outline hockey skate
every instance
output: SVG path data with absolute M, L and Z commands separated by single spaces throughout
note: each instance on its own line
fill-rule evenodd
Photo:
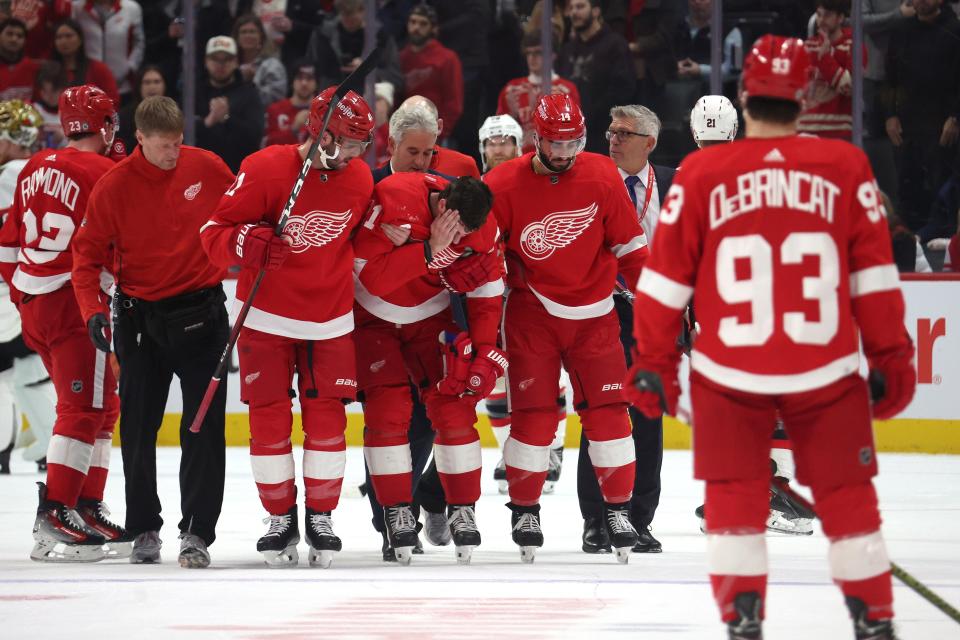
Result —
M 792 535 L 813 535 L 813 521 L 815 514 L 795 501 L 774 483 L 771 485 L 770 512 L 766 524 L 767 530 Z
M 512 511 L 511 521 L 512 525 L 512 539 L 520 548 L 521 562 L 526 563 L 533 563 L 537 549 L 543 546 L 544 540 L 539 520 L 540 505 L 523 506 L 509 503 L 507 505 Z
M 455 544 L 456 556 L 458 564 L 469 564 L 473 551 L 481 542 L 481 537 L 477 527 L 474 505 L 449 505 L 447 509 L 447 520 L 450 534 Z
M 549 464 L 542 492 L 545 494 L 553 494 L 556 484 L 559 480 L 561 472 L 563 456 L 563 446 L 555 448 L 549 450 Z
M 286 514 L 269 516 L 262 521 L 269 525 L 267 533 L 257 541 L 257 549 L 264 557 L 265 564 L 272 568 L 291 568 L 297 566 L 299 560 L 297 545 L 300 541 L 297 506 L 293 505 Z
M 498 490 L 501 495 L 508 495 L 508 482 L 507 480 L 505 463 L 502 457 L 501 458 L 495 467 L 493 473 L 493 477 L 498 485 Z
M 309 553 L 309 564 L 313 567 L 330 568 L 334 554 L 342 549 L 342 541 L 334 532 L 332 526 L 332 517 L 331 512 L 318 512 L 306 507 L 305 527 L 306 537 L 310 548 Z
M 109 520 L 110 511 L 104 502 L 91 499 L 82 499 L 78 501 L 77 511 L 87 528 L 93 533 L 100 535 L 106 540 L 105 553 L 107 558 L 129 558 L 132 552 L 134 538 L 121 526 Z
M 412 554 L 418 540 L 418 536 L 416 528 L 416 522 L 410 504 L 404 503 L 384 508 L 384 518 L 387 540 L 395 555 L 397 562 L 405 566 L 410 564 Z
M 130 558 L 130 563 L 135 564 L 156 564 L 160 563 L 160 550 L 162 546 L 162 542 L 157 531 L 148 531 L 137 535 L 134 539 L 132 552 Z
M 448 523 L 447 516 L 443 513 L 435 513 L 430 511 L 425 508 L 421 508 L 424 515 L 424 525 L 423 529 L 425 537 L 430 544 L 436 546 L 447 546 L 451 541 L 451 532 Z
M 205 541 L 198 536 L 187 532 L 182 532 L 179 537 L 181 541 L 180 552 L 178 558 L 179 565 L 183 568 L 205 568 L 209 566 L 210 562 L 210 555 Z
M 762 602 L 757 592 L 738 593 L 734 599 L 734 608 L 738 617 L 728 623 L 728 640 L 762 640 L 762 621 L 760 617 Z
M 39 493 L 39 504 L 33 531 L 35 543 L 30 555 L 32 560 L 50 562 L 97 562 L 105 557 L 104 545 L 106 541 L 103 537 L 89 531 L 78 514 L 61 503 L 47 500 L 46 495 L 47 491 L 44 483 L 38 481 Z
M 622 503 L 618 504 L 604 503 L 604 519 L 610 543 L 616 555 L 618 563 L 627 564 L 634 546 L 637 542 L 638 535 L 630 520 L 630 503 Z
M 891 619 L 872 620 L 867 618 L 868 607 L 861 599 L 853 597 L 846 597 L 845 601 L 853 621 L 856 640 L 897 640 Z

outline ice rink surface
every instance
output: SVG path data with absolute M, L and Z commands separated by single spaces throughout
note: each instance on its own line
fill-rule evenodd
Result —
M 305 541 L 300 544 L 301 565 L 291 570 L 268 570 L 254 546 L 265 529 L 245 450 L 228 448 L 226 498 L 209 570 L 184 570 L 177 565 L 178 450 L 166 448 L 159 450 L 160 488 L 165 511 L 163 564 L 137 567 L 121 560 L 85 565 L 54 565 L 29 561 L 38 475 L 14 453 L 12 476 L 0 477 L 0 639 L 122 638 L 292 640 L 312 638 L 366 640 L 397 639 L 616 638 L 725 639 L 711 596 L 705 568 L 705 542 L 692 511 L 701 502 L 702 486 L 690 478 L 690 453 L 670 450 L 664 455 L 662 496 L 653 531 L 663 544 L 663 554 L 634 554 L 628 566 L 618 565 L 612 555 L 591 556 L 580 552 L 581 521 L 575 491 L 576 450 L 569 450 L 556 494 L 543 497 L 542 522 L 546 540 L 533 565 L 523 565 L 510 538 L 509 513 L 490 476 L 499 452 L 484 449 L 483 496 L 477 510 L 483 541 L 469 566 L 456 566 L 452 547 L 430 547 L 407 568 L 380 561 L 380 537 L 371 529 L 368 503 L 355 491 L 363 476 L 361 450 L 349 449 L 343 499 L 333 521 L 345 547 L 328 570 L 307 567 Z M 960 607 L 960 457 L 881 454 L 878 487 L 885 520 L 884 530 L 891 558 L 954 605 Z M 838 590 L 831 584 L 826 565 L 826 541 L 818 529 L 812 537 L 768 536 L 770 574 L 765 635 L 771 640 L 851 638 L 851 628 Z M 960 639 L 960 626 L 895 581 L 898 628 L 904 640 Z M 124 506 L 119 449 L 115 449 L 106 500 L 122 523 Z

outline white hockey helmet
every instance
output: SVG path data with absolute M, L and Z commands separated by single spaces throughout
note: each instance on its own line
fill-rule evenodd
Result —
M 492 137 L 506 136 L 515 139 L 517 158 L 522 155 L 523 132 L 521 127 L 517 121 L 509 115 L 495 115 L 487 117 L 479 130 L 479 150 L 481 157 L 484 161 L 484 170 L 486 170 L 485 149 L 485 142 Z
M 705 95 L 698 100 L 691 112 L 690 121 L 691 130 L 695 141 L 698 145 L 705 141 L 730 141 L 735 138 L 738 130 L 738 116 L 732 103 L 723 95 Z

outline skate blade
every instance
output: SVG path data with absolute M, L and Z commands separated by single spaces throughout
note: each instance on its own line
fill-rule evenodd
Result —
M 461 565 L 470 565 L 472 554 L 477 545 L 463 545 L 456 547 L 456 555 L 457 563 Z
M 520 546 L 520 553 L 522 562 L 527 564 L 531 564 L 534 562 L 536 551 L 539 547 L 533 546 Z
M 276 569 L 293 568 L 297 566 L 299 561 L 299 557 L 296 544 L 293 544 L 280 551 L 261 551 L 265 563 L 268 567 Z
M 406 546 L 402 547 L 395 547 L 394 550 L 397 561 L 400 565 L 409 566 L 412 558 L 413 546 Z
M 509 492 L 509 486 L 507 480 L 498 480 L 498 490 L 499 494 L 503 495 L 507 495 Z
M 37 542 L 30 554 L 32 560 L 41 562 L 82 563 L 97 562 L 105 558 L 103 546 L 83 545 L 70 545 L 63 543 L 48 544 Z
M 625 547 L 619 547 L 615 548 L 616 557 L 619 564 L 628 564 L 632 550 L 632 545 Z
M 813 535 L 812 519 L 803 518 L 799 518 L 792 520 L 786 518 L 779 512 L 771 512 L 766 524 L 767 531 L 789 535 L 802 536 Z
M 106 559 L 125 559 L 131 557 L 133 549 L 133 541 L 126 541 L 124 542 L 108 542 L 103 546 Z
M 555 489 L 556 481 L 545 481 L 542 491 L 543 494 L 553 494 Z
M 332 564 L 333 559 L 336 552 L 332 550 L 318 550 L 311 547 L 309 554 L 309 565 L 312 567 L 320 567 L 318 568 L 328 569 Z

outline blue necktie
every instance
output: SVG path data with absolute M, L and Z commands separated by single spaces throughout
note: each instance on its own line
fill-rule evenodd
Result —
M 635 189 L 636 185 L 640 182 L 640 177 L 633 175 L 625 177 L 624 181 L 630 198 L 634 205 L 635 209 L 636 209 L 638 203 L 637 196 Z

